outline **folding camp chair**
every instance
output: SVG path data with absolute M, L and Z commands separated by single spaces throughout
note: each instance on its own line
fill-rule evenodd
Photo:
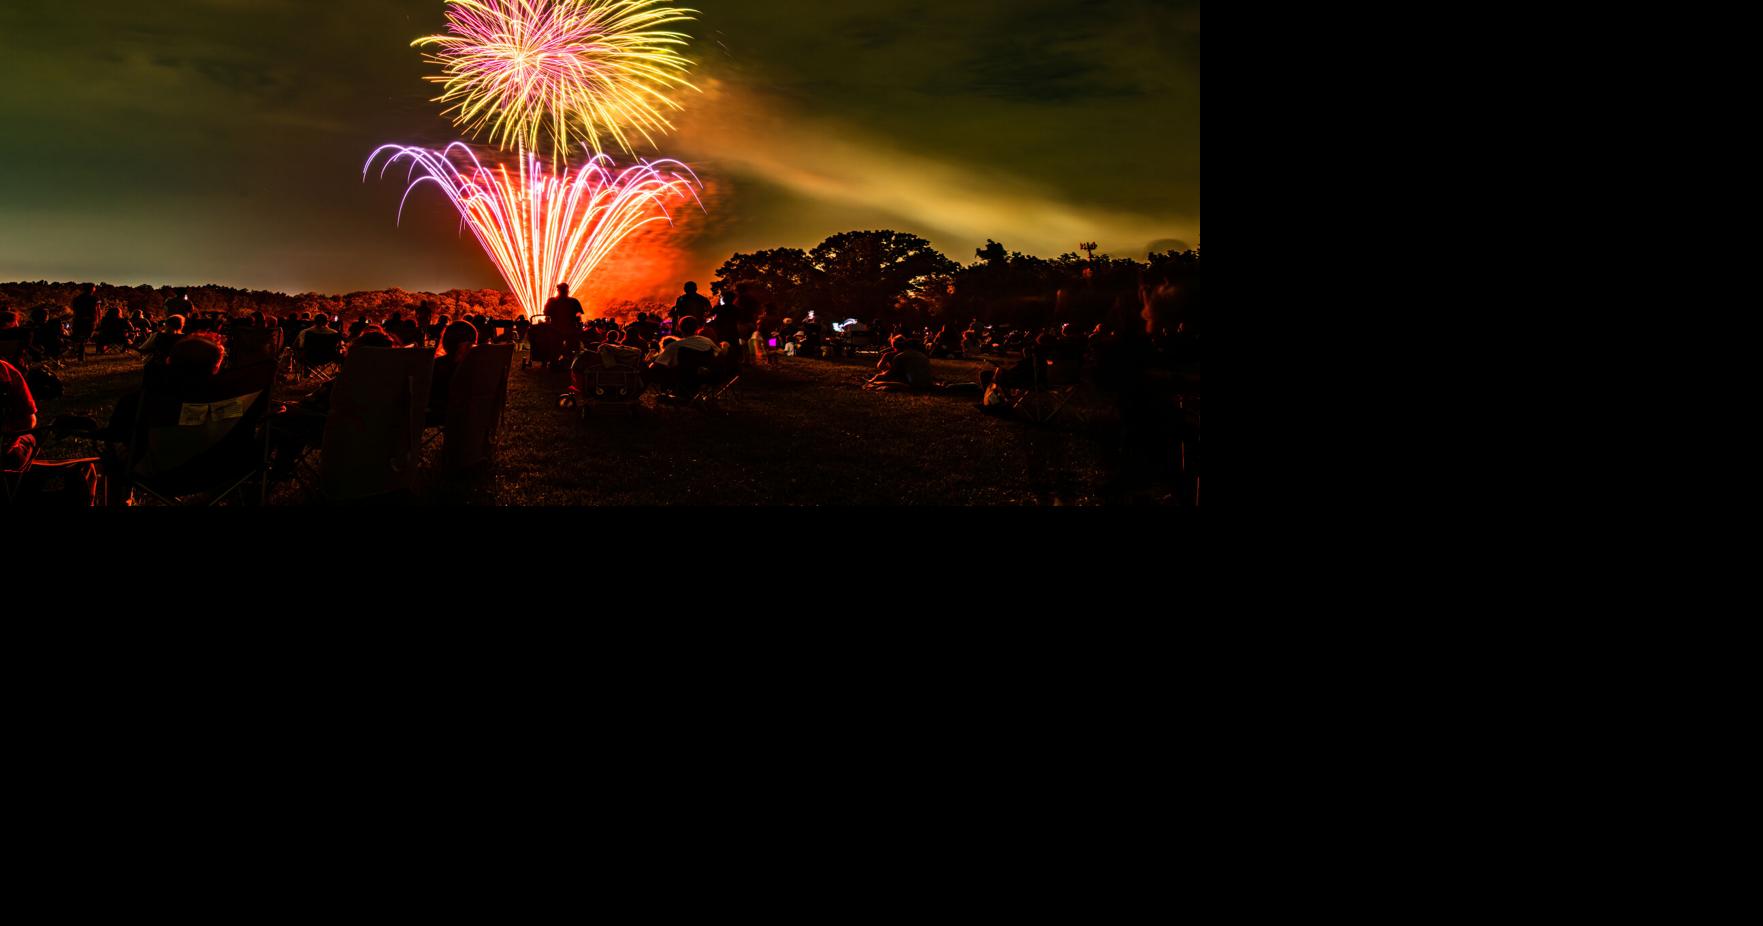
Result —
M 37 447 L 31 446 L 18 466 L 0 466 L 0 502 L 6 507 L 47 507 L 66 506 L 78 501 L 77 507 L 95 507 L 103 504 L 107 496 L 102 461 L 96 457 L 64 460 L 43 460 Z M 14 439 L 25 435 L 6 433 L 0 435 L 0 448 L 9 445 Z M 25 433 L 40 439 L 53 432 L 53 428 L 41 428 Z
M 1065 382 L 1055 382 L 1052 373 L 1052 361 L 1042 358 L 1036 358 L 1031 354 L 1030 358 L 1033 362 L 1031 386 L 1016 396 L 1013 406 L 1015 412 L 1034 424 L 1049 425 L 1063 418 L 1080 427 L 1087 427 L 1100 403 L 1099 394 L 1095 387 L 1078 378 Z
M 295 351 L 295 359 L 300 369 L 303 379 L 318 378 L 322 381 L 330 381 L 341 368 L 342 359 L 341 354 L 342 334 L 338 332 L 310 333 L 306 335 L 304 345 Z
M 349 502 L 416 492 L 422 437 L 433 372 L 434 356 L 425 350 L 359 347 L 351 350 L 332 389 L 331 403 L 323 438 L 320 463 L 320 488 L 327 500 Z
M 22 448 L 22 459 L 9 464 L 0 459 L 0 490 L 6 506 L 11 507 L 17 502 L 22 492 L 23 480 L 35 461 L 37 454 L 37 449 L 34 442 Z M 36 436 L 38 431 L 0 432 L 0 452 L 12 445 L 13 441 L 28 436 Z
M 575 399 L 581 415 L 585 420 L 595 406 L 612 407 L 622 407 L 634 415 L 641 407 L 641 399 L 647 390 L 647 386 L 640 371 L 634 369 L 601 367 L 588 369 L 580 374 L 579 392 Z
M 260 504 L 267 495 L 268 431 L 260 428 L 268 409 L 276 368 L 274 360 L 262 360 L 221 373 L 197 392 L 178 394 L 167 389 L 162 381 L 149 381 L 142 395 L 134 434 L 127 449 L 125 471 L 129 491 L 139 499 L 174 505 L 196 498 L 214 507 L 257 482 L 257 500 Z
M 676 402 L 709 411 L 720 411 L 723 402 L 736 397 L 735 387 L 740 383 L 739 357 L 732 352 L 720 358 L 708 351 L 681 350 L 678 355 L 680 381 L 673 391 Z
M 449 388 L 441 463 L 443 472 L 450 474 L 466 473 L 481 469 L 491 462 L 507 396 L 507 387 L 514 351 L 512 343 L 473 347 L 465 356 Z
M 1042 385 L 1038 388 L 1025 391 L 1017 397 L 1014 407 L 1016 412 L 1035 424 L 1050 425 L 1063 421 L 1079 428 L 1088 428 L 1098 414 L 1106 410 L 1110 405 L 1099 389 L 1086 380 L 1075 383 L 1060 385 Z
M 583 354 L 571 365 L 571 390 L 559 397 L 559 407 L 576 409 L 585 421 L 594 406 L 626 407 L 633 416 L 640 407 L 640 400 L 647 390 L 647 384 L 639 370 L 626 365 L 608 366 L 601 353 Z M 633 362 L 640 362 L 640 354 L 632 354 Z

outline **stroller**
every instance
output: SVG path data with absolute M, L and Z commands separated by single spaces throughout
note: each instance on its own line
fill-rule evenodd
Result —
M 571 366 L 571 386 L 568 392 L 559 397 L 559 408 L 576 408 L 585 421 L 595 405 L 625 408 L 634 416 L 648 387 L 635 363 L 640 362 L 640 352 L 631 351 L 639 360 L 621 359 L 607 351 L 585 352 L 577 356 Z
M 528 347 L 523 366 L 529 369 L 536 365 L 541 369 L 557 369 L 566 359 L 567 344 L 561 329 L 546 320 L 530 328 L 527 337 Z

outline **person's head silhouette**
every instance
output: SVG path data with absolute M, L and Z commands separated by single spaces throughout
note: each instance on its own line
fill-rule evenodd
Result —
M 450 357 L 456 357 L 464 350 L 477 344 L 479 337 L 478 329 L 469 323 L 462 321 L 453 323 L 443 333 L 441 346 L 444 354 Z
M 570 288 L 568 283 L 561 283 L 557 285 L 558 298 L 568 298 L 570 294 Z
M 171 350 L 168 361 L 173 373 L 186 383 L 200 382 L 219 373 L 227 352 L 218 340 L 201 336 L 188 338 L 178 342 Z
M 684 288 L 686 293 L 691 294 L 697 294 L 699 287 L 696 282 L 687 282 Z

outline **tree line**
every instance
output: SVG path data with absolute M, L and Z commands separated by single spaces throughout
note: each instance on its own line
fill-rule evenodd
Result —
M 323 313 L 335 316 L 350 316 L 363 313 L 379 316 L 395 311 L 411 312 L 426 301 L 434 306 L 436 313 L 449 315 L 478 314 L 506 317 L 519 313 L 518 301 L 511 295 L 494 289 L 476 290 L 455 289 L 439 293 L 406 291 L 398 288 L 337 295 L 312 293 L 292 294 L 209 285 L 184 287 L 122 286 L 97 283 L 97 296 L 104 305 L 121 305 L 129 314 L 139 309 L 151 317 L 161 316 L 165 303 L 181 288 L 187 293 L 198 312 L 234 313 L 260 311 L 279 316 L 300 312 Z M 82 282 L 28 282 L 0 283 L 0 307 L 24 314 L 40 306 L 55 311 L 68 307 L 83 290 Z
M 883 230 L 837 234 L 809 250 L 782 248 L 733 255 L 718 271 L 712 289 L 719 294 L 737 286 L 756 286 L 774 313 L 802 317 L 812 310 L 819 319 L 877 319 L 921 325 L 971 322 L 1040 326 L 1060 321 L 1101 322 L 1110 312 L 1138 312 L 1138 286 L 1148 277 L 1181 285 L 1187 299 L 1198 301 L 1200 249 L 1149 254 L 1144 262 L 1098 254 L 1093 259 L 1073 252 L 1047 259 L 1008 250 L 1004 244 L 989 239 L 970 264 L 961 265 L 931 247 L 929 241 L 912 234 Z
M 1180 284 L 1186 299 L 1198 303 L 1200 249 L 1149 254 L 1145 261 L 1099 255 L 1092 259 L 1074 252 L 1048 259 L 1011 251 L 995 240 L 976 250 L 972 263 L 958 264 L 917 235 L 889 230 L 847 232 L 832 236 L 811 249 L 781 248 L 732 255 L 717 271 L 711 290 L 718 295 L 738 286 L 756 287 L 774 315 L 804 318 L 812 311 L 822 320 L 876 319 L 920 325 L 980 322 L 1037 327 L 1064 320 L 1093 324 L 1113 312 L 1136 312 L 1139 283 L 1148 277 Z M 521 312 L 514 295 L 493 289 L 416 292 L 393 289 L 336 295 L 282 293 L 207 285 L 184 287 L 199 312 L 262 311 L 278 315 L 304 311 L 346 316 L 411 311 L 426 301 L 440 314 L 510 317 Z M 42 305 L 56 310 L 68 306 L 81 291 L 82 283 L 0 283 L 0 307 L 25 312 Z M 99 299 L 158 317 L 176 287 L 98 285 Z M 591 314 L 624 317 L 666 307 L 625 301 L 590 307 Z

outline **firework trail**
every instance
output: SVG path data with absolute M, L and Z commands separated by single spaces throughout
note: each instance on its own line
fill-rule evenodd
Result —
M 698 202 L 699 182 L 688 166 L 674 160 L 646 162 L 618 171 L 607 156 L 596 156 L 580 169 L 553 173 L 537 157 L 523 154 L 523 166 L 511 173 L 507 166 L 485 167 L 465 144 L 456 142 L 441 150 L 389 145 L 376 149 L 364 168 L 363 181 L 382 158 L 381 178 L 401 161 L 409 165 L 408 183 L 399 212 L 419 186 L 430 182 L 443 191 L 494 262 L 529 317 L 540 315 L 556 283 L 569 283 L 573 292 L 583 290 L 591 274 L 626 237 L 655 222 L 673 222 L 668 203 Z
M 448 0 L 448 34 L 420 38 L 412 45 L 431 49 L 424 59 L 443 68 L 440 75 L 427 78 L 445 87 L 437 101 L 452 106 L 445 113 L 473 139 L 487 131 L 489 141 L 502 149 L 543 150 L 547 135 L 554 166 L 564 163 L 574 147 L 571 138 L 583 138 L 598 156 L 608 143 L 634 155 L 632 132 L 655 147 L 655 137 L 674 130 L 667 114 L 683 108 L 668 95 L 679 88 L 697 89 L 684 79 L 692 63 L 679 53 L 690 37 L 663 27 L 692 20 L 697 11 L 659 5 L 665 0 Z

